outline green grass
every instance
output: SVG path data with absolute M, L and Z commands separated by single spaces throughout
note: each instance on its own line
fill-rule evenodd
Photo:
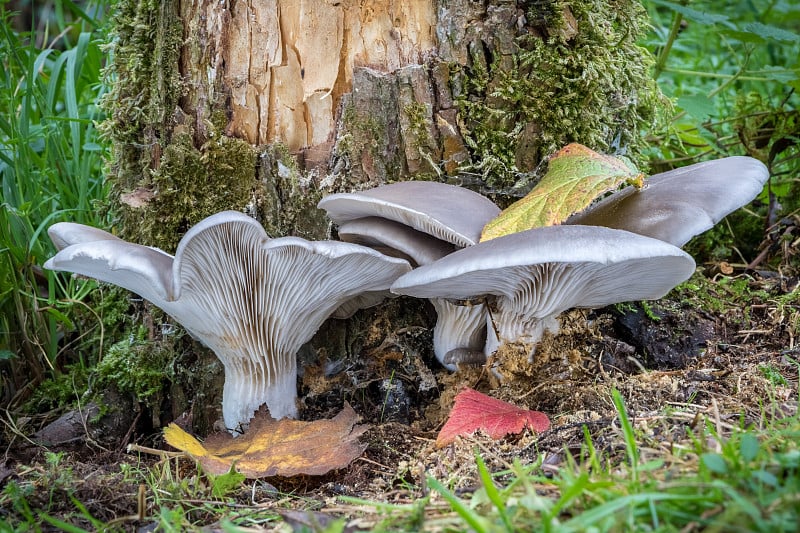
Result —
M 647 461 L 639 447 L 645 436 L 636 431 L 626 412 L 621 396 L 615 390 L 614 399 L 625 449 L 622 455 L 598 452 L 587 432 L 581 451 L 574 456 L 569 454 L 554 476 L 545 476 L 539 463 L 524 465 L 516 460 L 505 469 L 490 473 L 486 466 L 487 459 L 498 460 L 491 451 L 484 448 L 474 456 L 481 486 L 469 496 L 457 496 L 448 486 L 448 482 L 431 477 L 426 478 L 431 494 L 414 504 L 392 505 L 349 498 L 341 499 L 358 507 L 376 531 L 462 531 L 468 529 L 479 532 L 544 531 L 679 531 L 688 529 L 700 531 L 796 531 L 800 525 L 800 421 L 797 417 L 769 421 L 764 419 L 758 427 L 737 427 L 723 435 L 718 432 L 715 420 L 706 418 L 694 431 L 687 424 L 685 441 L 664 444 L 657 455 L 650 448 Z
M 93 283 L 69 281 L 41 269 L 41 265 L 54 251 L 45 231 L 54 222 L 68 220 L 101 226 L 105 223 L 102 206 L 107 193 L 102 171 L 108 148 L 99 137 L 96 124 L 104 118 L 97 105 L 106 90 L 102 70 L 105 60 L 101 46 L 105 35 L 98 22 L 86 14 L 87 10 L 102 14 L 104 2 L 89 2 L 80 10 L 75 3 L 65 0 L 51 3 L 53 18 L 39 26 L 45 30 L 35 33 L 19 33 L 13 29 L 13 14 L 6 11 L 5 3 L 0 4 L 0 115 L 0 284 L 0 363 L 12 368 L 11 375 L 25 376 L 14 384 L 18 401 L 30 393 L 24 389 L 56 374 L 68 361 L 62 359 L 61 329 L 72 329 L 71 309 L 85 299 Z
M 701 0 L 691 1 L 646 0 L 645 4 L 652 19 L 652 28 L 645 45 L 657 55 L 656 77 L 663 92 L 675 101 L 675 113 L 668 132 L 651 137 L 652 156 L 669 164 L 678 164 L 704 158 L 746 153 L 763 160 L 779 178 L 785 179 L 798 169 L 797 105 L 800 100 L 800 36 L 796 29 L 800 21 L 800 6 L 795 2 L 772 0 Z

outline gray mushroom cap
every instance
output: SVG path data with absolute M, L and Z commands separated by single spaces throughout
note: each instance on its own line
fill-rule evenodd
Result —
M 319 201 L 318 207 L 326 210 L 330 219 L 338 224 L 360 218 L 376 216 L 397 222 L 460 247 L 473 245 L 479 241 L 482 227 L 499 214 L 501 210 L 486 197 L 464 188 L 436 182 L 420 181 L 405 181 L 357 192 L 332 194 Z
M 581 213 L 572 216 L 566 223 L 571 224 L 602 226 L 624 230 L 659 239 L 681 247 L 694 236 L 708 230 L 728 214 L 753 200 L 761 191 L 769 175 L 768 169 L 759 161 L 749 157 L 735 156 L 717 160 L 699 163 L 652 176 L 645 183 L 642 189 L 628 187 L 608 197 Z
M 73 223 L 61 222 L 49 227 L 48 233 L 59 251 L 56 255 L 44 263 L 43 267 L 52 270 L 65 270 L 106 282 L 111 283 L 136 293 L 162 308 L 174 299 L 172 277 L 173 257 L 158 249 L 127 242 L 99 229 Z
M 344 222 L 340 225 L 338 231 L 339 238 L 343 241 L 368 246 L 388 255 L 398 254 L 416 265 L 424 265 L 440 259 L 456 250 L 455 245 L 439 239 L 398 222 L 378 217 L 367 217 Z
M 595 308 L 625 301 L 659 298 L 692 274 L 696 265 L 690 256 L 678 248 L 665 242 L 625 231 L 593 226 L 554 226 L 534 229 L 497 238 L 460 250 L 426 266 L 420 267 L 398 278 L 392 285 L 391 292 L 423 298 L 467 299 L 485 295 L 493 295 L 493 315 L 500 341 L 535 344 L 546 329 L 553 329 L 554 318 L 563 311 L 574 307 Z
M 295 237 L 270 239 L 258 222 L 240 213 L 230 211 L 211 216 L 190 229 L 180 242 L 174 258 L 164 252 L 119 240 L 89 241 L 68 246 L 46 262 L 45 268 L 75 272 L 119 285 L 141 295 L 162 309 L 213 350 L 224 364 L 223 415 L 226 424 L 231 430 L 247 423 L 257 408 L 266 403 L 273 417 L 296 416 L 296 354 L 302 344 L 308 341 L 326 318 L 345 302 L 365 291 L 386 290 L 393 280 L 411 268 L 407 261 L 387 257 L 366 247 L 334 241 L 311 242 Z

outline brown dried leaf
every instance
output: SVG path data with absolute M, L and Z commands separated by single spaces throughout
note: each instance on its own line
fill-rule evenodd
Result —
M 207 473 L 219 475 L 229 472 L 232 465 L 249 479 L 276 476 L 287 477 L 298 475 L 321 475 L 333 470 L 345 467 L 362 454 L 366 447 L 357 440 L 367 430 L 366 425 L 355 426 L 358 416 L 349 404 L 345 404 L 344 409 L 333 418 L 309 422 L 286 419 L 274 420 L 265 408 L 260 409 L 251 421 L 248 430 L 236 439 L 227 433 L 219 433 L 209 436 L 203 444 L 173 423 L 164 430 L 165 440 L 172 446 L 186 453 L 199 462 Z

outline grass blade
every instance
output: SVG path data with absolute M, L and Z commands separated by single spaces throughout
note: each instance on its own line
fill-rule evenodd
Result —
M 618 414 L 622 430 L 627 453 L 631 469 L 632 478 L 634 482 L 638 482 L 638 464 L 639 460 L 638 453 L 638 449 L 632 425 L 628 416 L 624 401 L 621 395 L 617 389 L 613 389 L 611 393 L 613 403 Z
M 485 491 L 489 499 L 496 508 L 505 527 L 506 531 L 513 532 L 514 529 L 506 510 L 504 499 L 495 485 L 483 459 L 477 452 L 475 455 L 478 472 Z
M 480 516 L 472 510 L 459 498 L 442 485 L 439 481 L 432 477 L 428 476 L 427 481 L 428 486 L 439 493 L 450 505 L 453 510 L 477 533 L 489 533 L 489 528 L 484 518 Z

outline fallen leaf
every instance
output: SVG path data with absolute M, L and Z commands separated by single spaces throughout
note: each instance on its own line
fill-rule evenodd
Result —
M 624 184 L 642 187 L 644 176 L 627 160 L 597 153 L 580 144 L 572 143 L 563 148 L 553 155 L 549 161 L 547 172 L 541 180 L 527 195 L 504 210 L 484 227 L 481 237 L 481 242 L 505 235 L 534 228 L 558 224 L 589 206 L 593 201 L 606 193 L 617 189 Z
M 511 404 L 488 396 L 470 388 L 466 388 L 455 397 L 455 401 L 449 417 L 437 436 L 436 445 L 440 448 L 454 442 L 456 437 L 471 434 L 480 429 L 493 439 L 497 440 L 509 434 L 520 433 L 526 426 L 537 432 L 542 432 L 548 429 L 550 423 L 548 417 L 543 413 L 537 411 L 522 409 Z
M 288 477 L 298 475 L 321 475 L 333 470 L 345 467 L 362 454 L 366 447 L 357 440 L 367 430 L 365 425 L 356 426 L 357 413 L 346 403 L 344 409 L 333 418 L 308 422 L 288 419 L 274 420 L 265 408 L 260 409 L 251 421 L 248 430 L 241 436 L 235 438 L 227 433 L 219 433 L 209 436 L 203 444 L 174 424 L 170 424 L 163 432 L 168 444 L 186 453 L 199 462 L 207 473 L 217 475 L 227 474 L 233 465 L 238 472 L 250 479 L 277 476 Z

